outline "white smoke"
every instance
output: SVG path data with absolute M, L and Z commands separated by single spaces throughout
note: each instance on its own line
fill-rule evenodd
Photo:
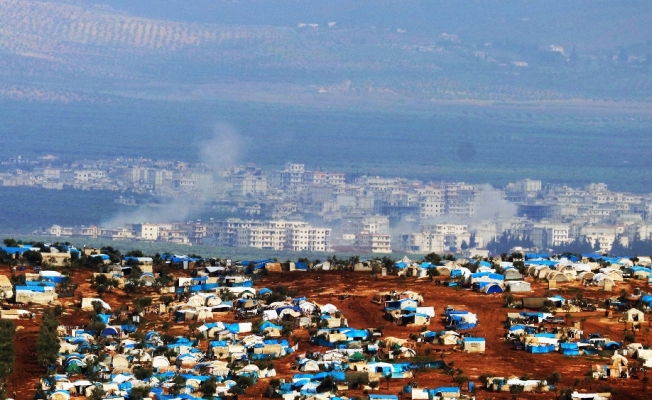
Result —
M 517 208 L 516 204 L 510 202 L 505 199 L 504 192 L 494 188 L 490 184 L 481 185 L 476 195 L 476 201 L 477 203 L 475 216 L 471 218 L 471 223 L 486 220 L 508 220 L 515 216 L 517 212 Z
M 443 215 L 422 220 L 419 224 L 403 222 L 392 227 L 391 232 L 392 236 L 396 239 L 399 235 L 407 233 L 421 231 L 417 225 L 453 224 L 468 225 L 469 231 L 474 232 L 476 227 L 484 223 L 496 223 L 506 221 L 516 216 L 517 210 L 517 206 L 505 199 L 504 192 L 495 188 L 488 184 L 478 185 L 475 196 L 475 211 L 474 215 L 469 217 L 453 215 Z M 485 238 L 486 241 L 491 238 Z
M 218 175 L 220 171 L 229 167 L 234 166 L 243 158 L 244 140 L 230 125 L 221 124 L 214 127 L 214 137 L 200 144 L 198 162 L 206 165 L 212 172 L 212 177 L 207 181 L 198 181 L 195 192 L 191 194 L 182 193 L 174 197 L 159 197 L 158 204 L 138 206 L 135 210 L 120 214 L 102 223 L 102 227 L 113 228 L 120 227 L 127 224 L 151 222 L 158 223 L 176 221 L 185 221 L 202 211 L 207 204 L 214 199 L 218 191 L 223 183 Z
M 206 141 L 201 144 L 200 155 L 201 162 L 212 168 L 215 172 L 236 165 L 241 159 L 244 146 L 244 138 L 236 132 L 234 128 L 226 124 L 219 124 L 214 129 L 214 135 L 210 140 Z

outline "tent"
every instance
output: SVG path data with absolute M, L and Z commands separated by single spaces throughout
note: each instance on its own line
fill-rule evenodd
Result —
M 126 356 L 121 355 L 117 355 L 115 356 L 114 356 L 111 363 L 113 368 L 115 369 L 120 368 L 129 368 L 130 363 Z
M 110 336 L 119 337 L 119 331 L 116 327 L 108 326 L 101 332 L 101 336 Z
M 331 304 L 327 304 L 321 307 L 321 313 L 324 314 L 324 313 L 329 314 L 333 313 L 338 311 L 337 307 Z
M 590 271 L 582 271 L 584 272 L 580 272 L 577 277 L 577 280 L 583 281 L 584 280 L 588 280 L 590 281 L 594 279 L 595 273 L 594 273 Z
M 522 280 L 522 275 L 518 270 L 514 268 L 507 269 L 509 270 L 504 271 L 503 275 L 505 280 L 515 280 L 517 281 Z
M 521 281 L 509 281 L 511 282 L 506 282 L 507 290 L 510 292 L 527 292 L 531 291 L 531 285 L 529 282 Z
M 549 281 L 564 282 L 568 282 L 570 281 L 569 276 L 563 273 L 556 271 L 551 271 L 546 275 L 546 279 Z
M 504 292 L 502 288 L 499 284 L 491 283 L 493 284 L 486 285 L 481 288 L 480 291 L 486 294 L 495 294 L 502 293 Z
M 320 371 L 319 365 L 316 361 L 312 360 L 308 360 L 308 361 L 304 363 L 300 366 L 300 370 L 306 372 L 316 372 Z
M 68 391 L 60 390 L 58 391 L 56 391 L 50 395 L 50 400 L 69 400 L 70 398 L 70 394 Z
M 99 298 L 83 298 L 82 301 L 81 307 L 82 311 L 93 311 L 93 302 L 100 302 L 102 305 L 104 309 L 111 310 L 111 309 L 110 305 L 101 299 Z

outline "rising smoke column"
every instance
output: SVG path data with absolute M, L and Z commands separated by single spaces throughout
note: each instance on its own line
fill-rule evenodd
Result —
M 139 206 L 133 211 L 121 213 L 102 223 L 103 227 L 112 228 L 120 227 L 126 224 L 151 222 L 155 223 L 175 221 L 184 221 L 201 211 L 214 197 L 217 189 L 223 184 L 218 175 L 219 171 L 238 164 L 239 160 L 243 159 L 244 139 L 233 127 L 225 124 L 219 124 L 214 129 L 214 134 L 212 138 L 200 144 L 198 160 L 212 170 L 214 176 L 210 185 L 199 185 L 194 196 L 184 194 L 171 198 L 160 198 L 161 205 L 156 207 L 145 205 Z

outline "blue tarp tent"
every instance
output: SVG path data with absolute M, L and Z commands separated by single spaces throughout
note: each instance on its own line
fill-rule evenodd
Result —
M 546 253 L 526 253 L 525 256 L 525 260 L 542 259 L 548 259 L 550 258 L 550 254 Z
M 101 336 L 119 336 L 119 333 L 117 329 L 113 327 L 107 327 L 102 331 Z
M 535 354 L 540 354 L 554 352 L 555 350 L 555 345 L 551 344 L 547 345 L 541 345 L 535 346 L 527 344 L 526 343 L 525 349 L 527 352 Z
M 301 262 L 296 262 L 295 265 L 295 269 L 297 270 L 301 270 L 305 271 L 309 270 L 309 268 L 308 264 Z
M 576 356 L 580 355 L 579 348 L 579 347 L 577 343 L 570 342 L 568 343 L 560 343 L 560 351 L 563 355 L 568 356 Z

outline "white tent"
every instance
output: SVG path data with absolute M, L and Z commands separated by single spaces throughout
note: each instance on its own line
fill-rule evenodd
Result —
M 104 309 L 111 310 L 111 306 L 100 298 L 83 298 L 82 301 L 81 307 L 82 311 L 92 311 L 93 309 L 93 303 L 96 302 L 100 302 L 102 305 Z
M 273 321 L 277 320 L 279 316 L 275 310 L 264 310 L 262 316 L 263 321 L 267 321 L 271 320 Z
M 304 372 L 316 372 L 320 371 L 319 365 L 316 361 L 312 360 L 309 360 L 300 367 L 300 370 Z
M 299 304 L 299 308 L 304 312 L 308 313 L 312 313 L 316 308 L 316 306 L 312 303 L 306 301 Z
M 321 312 L 330 314 L 338 311 L 337 307 L 329 303 L 321 307 Z

